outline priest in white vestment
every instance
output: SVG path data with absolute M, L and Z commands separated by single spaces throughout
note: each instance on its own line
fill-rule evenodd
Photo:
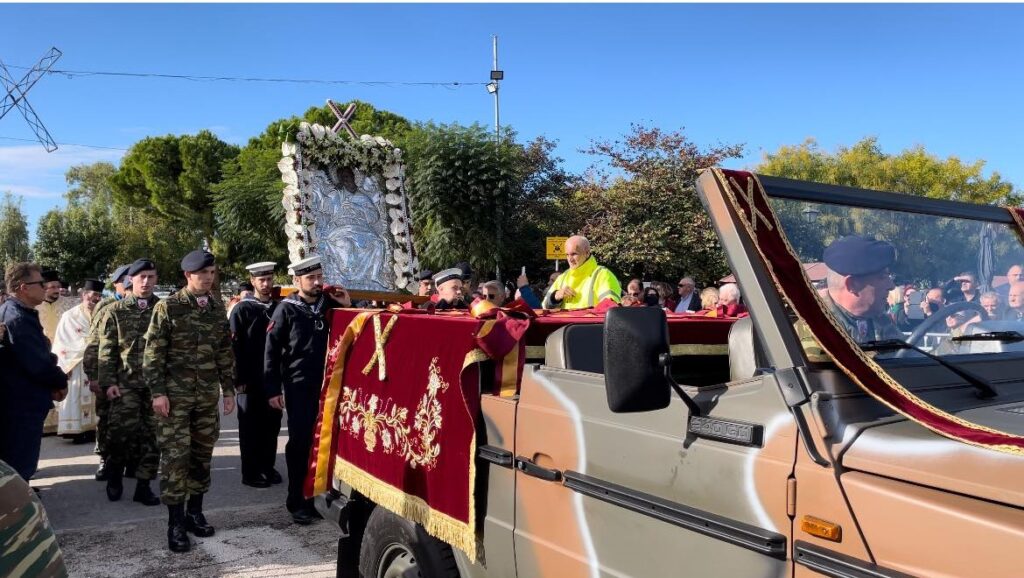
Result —
M 97 420 L 94 395 L 89 388 L 89 377 L 85 374 L 82 363 L 90 326 L 92 311 L 102 296 L 103 284 L 97 280 L 85 280 L 85 285 L 81 294 L 81 303 L 63 314 L 57 326 L 51 350 L 58 357 L 58 364 L 69 376 L 67 397 L 58 406 L 59 420 L 57 434 L 63 436 L 74 436 L 96 429 Z

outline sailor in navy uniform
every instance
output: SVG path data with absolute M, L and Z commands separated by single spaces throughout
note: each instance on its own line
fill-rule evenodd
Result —
M 327 311 L 333 308 L 351 306 L 351 299 L 343 288 L 335 287 L 330 295 L 324 291 L 323 272 L 319 256 L 313 256 L 290 264 L 289 269 L 297 290 L 278 305 L 271 318 L 265 346 L 264 388 L 271 407 L 287 410 L 289 440 L 286 446 L 286 458 L 288 474 L 288 493 L 286 506 L 296 523 L 308 524 L 319 518 L 311 501 L 304 498 L 303 488 L 318 409 L 328 344 L 329 318 Z
M 239 428 L 239 441 L 242 466 L 242 484 L 262 489 L 282 482 L 282 476 L 274 467 L 276 459 L 278 437 L 281 427 L 282 411 L 269 405 L 264 387 L 264 357 L 268 326 L 278 303 L 272 298 L 275 262 L 259 262 L 247 266 L 254 289 L 253 296 L 241 300 L 232 310 L 230 316 L 230 327 L 232 335 L 232 347 L 235 358 L 236 382 Z

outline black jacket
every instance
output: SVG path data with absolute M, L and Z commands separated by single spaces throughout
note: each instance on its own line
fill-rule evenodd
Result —
M 318 398 L 323 379 L 328 341 L 329 326 L 328 311 L 338 306 L 334 300 L 323 296 L 311 306 L 304 303 L 296 296 L 282 301 L 275 309 L 267 333 L 264 360 L 264 389 L 268 398 L 275 397 L 285 391 L 290 395 L 311 395 Z
M 264 395 L 265 346 L 267 338 L 267 328 L 279 302 L 272 300 L 267 304 L 253 298 L 243 300 L 235 305 L 229 319 L 232 336 L 232 348 L 235 358 L 236 386 L 245 385 L 247 394 L 260 397 Z
M 12 410 L 45 412 L 53 408 L 52 391 L 67 388 L 67 375 L 58 367 L 56 356 L 51 353 L 51 345 L 44 333 L 36 310 L 11 297 L 0 306 L 0 321 L 6 325 L 6 332 L 0 347 L 0 406 L 5 410 Z

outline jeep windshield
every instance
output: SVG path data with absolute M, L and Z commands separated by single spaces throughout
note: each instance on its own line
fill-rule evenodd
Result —
M 787 180 L 787 188 L 765 186 L 786 236 L 803 263 L 811 283 L 828 306 L 840 299 L 846 279 L 823 263 L 824 250 L 837 240 L 854 234 L 888 242 L 896 248 L 896 259 L 889 267 L 855 279 L 846 288 L 848 298 L 861 305 L 872 300 L 884 300 L 863 316 L 848 316 L 844 321 L 852 337 L 879 359 L 898 357 L 922 357 L 916 350 L 885 346 L 897 338 L 935 356 L 966 355 L 995 355 L 1024 351 L 1024 286 L 1024 249 L 1011 216 L 1006 209 L 861 190 L 857 196 L 849 189 L 808 184 L 807 190 L 795 190 Z M 862 317 L 877 319 L 884 314 L 892 323 L 884 332 L 867 323 L 867 335 Z

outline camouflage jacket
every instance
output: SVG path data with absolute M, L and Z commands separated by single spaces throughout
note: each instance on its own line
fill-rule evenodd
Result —
M 6 462 L 0 461 L 0 542 L 4 547 L 0 554 L 0 576 L 29 576 L 43 578 L 68 576 L 60 548 L 41 502 L 25 481 Z
M 145 348 L 145 336 L 149 327 L 155 304 L 159 302 L 159 298 L 152 296 L 146 300 L 147 305 L 144 309 L 139 307 L 139 298 L 134 295 L 130 295 L 105 308 L 98 324 L 98 368 L 97 379 L 104 389 L 116 385 L 122 388 L 145 388 L 142 367 Z
M 828 309 L 855 342 L 859 344 L 876 340 L 896 339 L 903 340 L 904 336 L 899 330 L 892 319 L 885 313 L 873 318 L 855 317 L 840 307 L 827 295 L 821 298 Z M 824 350 L 803 318 L 795 321 L 795 329 L 804 352 L 810 362 L 826 362 L 833 360 Z
M 94 308 L 91 318 L 89 334 L 87 338 L 87 345 L 84 353 L 82 365 L 84 371 L 87 376 L 98 376 L 98 366 L 99 322 L 103 317 L 102 312 L 107 306 L 118 301 L 117 297 L 112 296 L 101 299 Z M 97 378 L 93 377 L 92 379 L 97 380 Z
M 856 316 L 848 312 L 833 301 L 827 294 L 823 299 L 826 305 L 841 325 L 853 339 L 858 344 L 874 341 L 892 339 L 904 340 L 904 336 L 899 330 L 890 316 L 886 312 L 874 317 L 864 317 Z
M 220 386 L 226 398 L 234 396 L 234 363 L 227 317 L 223 303 L 213 295 L 208 296 L 208 304 L 200 308 L 196 297 L 186 288 L 171 295 L 153 308 L 152 318 L 145 339 L 146 343 L 143 364 L 144 378 L 154 397 L 170 393 L 191 392 L 201 388 Z

